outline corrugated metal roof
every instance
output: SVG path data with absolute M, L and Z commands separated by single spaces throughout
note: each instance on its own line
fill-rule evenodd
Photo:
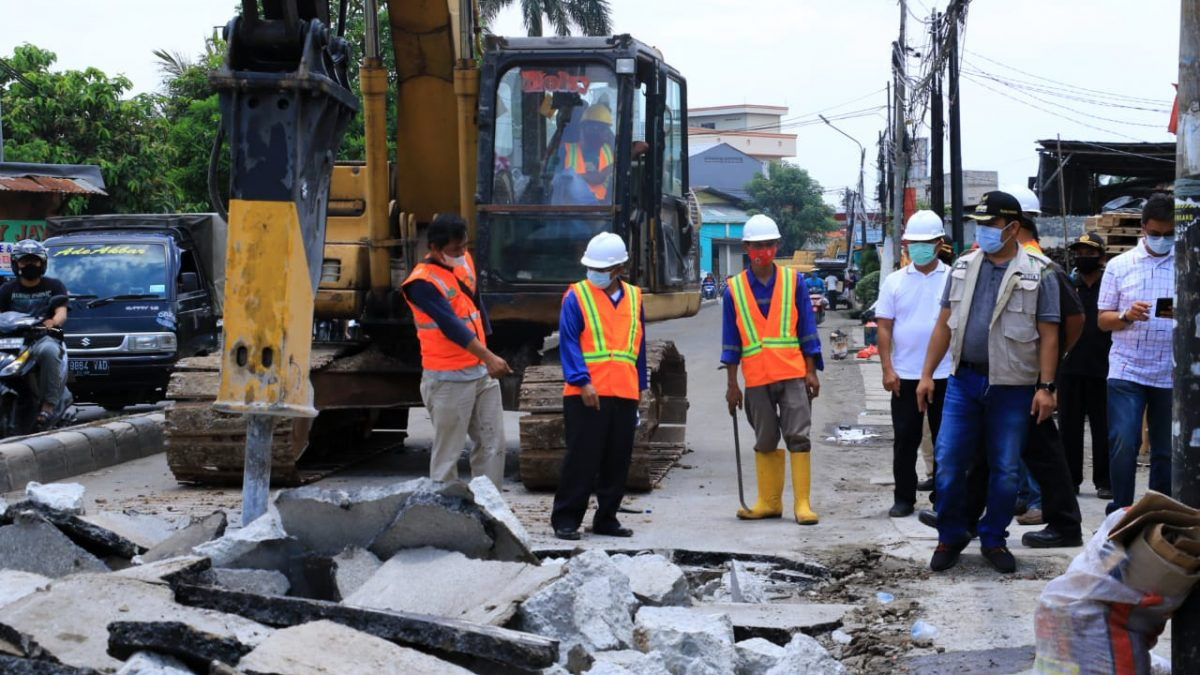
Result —
M 67 178 L 48 176 L 27 175 L 23 176 L 0 176 L 0 191 L 57 193 L 72 194 L 106 195 L 105 191 L 82 178 Z
M 729 206 L 725 206 L 701 205 L 702 222 L 706 224 L 735 224 L 744 223 L 748 220 L 749 216 L 745 211 Z

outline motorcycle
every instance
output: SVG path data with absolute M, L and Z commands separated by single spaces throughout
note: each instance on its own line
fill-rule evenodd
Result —
M 816 323 L 818 324 L 822 323 L 825 317 L 825 308 L 828 303 L 828 301 L 822 293 L 813 291 L 809 293 L 812 310 Z
M 37 364 L 32 356 L 32 347 L 43 337 L 48 336 L 59 341 L 63 340 L 63 332 L 57 328 L 48 328 L 42 325 L 43 320 L 22 312 L 9 311 L 0 313 L 0 438 L 27 434 L 46 429 L 67 426 L 74 422 L 73 397 L 65 387 L 58 404 L 51 412 L 49 419 L 39 428 L 37 418 L 43 404 L 38 382 Z M 64 382 L 66 378 L 67 361 L 65 355 L 62 363 Z
M 704 281 L 701 286 L 702 294 L 702 299 L 716 299 L 716 284 L 712 281 Z

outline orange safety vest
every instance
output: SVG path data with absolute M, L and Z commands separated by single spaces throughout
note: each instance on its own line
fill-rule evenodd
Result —
M 764 317 L 750 288 L 749 276 L 752 272 L 748 269 L 737 275 L 730 287 L 742 343 L 742 370 L 746 387 L 761 386 L 781 381 L 805 377 L 808 372 L 805 357 L 801 349 L 798 335 L 799 319 L 795 303 L 797 283 L 795 272 L 778 267 L 768 316 Z
M 470 251 L 464 253 L 466 262 L 465 266 L 455 266 L 454 269 L 455 276 L 464 284 L 471 293 L 474 293 L 476 289 L 477 278 L 475 265 Z
M 468 265 L 471 269 L 460 272 L 461 267 L 456 267 L 453 272 L 439 265 L 423 262 L 418 264 L 404 283 L 405 286 L 416 280 L 428 281 L 447 299 L 455 315 L 472 329 L 476 337 L 481 343 L 486 344 L 481 315 L 471 296 L 460 288 L 460 283 L 467 284 L 460 278 L 470 274 L 472 292 L 474 283 L 473 264 L 468 256 Z M 422 367 L 427 370 L 440 371 L 452 371 L 465 369 L 482 364 L 481 360 L 445 336 L 438 327 L 435 320 L 409 301 L 409 305 L 413 314 L 421 351 Z
M 564 154 L 564 168 L 572 171 L 581 176 L 587 172 L 586 163 L 581 144 L 577 143 L 566 143 Z M 612 164 L 612 147 L 606 143 L 600 147 L 596 171 L 603 171 Z M 597 200 L 605 200 L 607 193 L 607 180 L 598 184 L 587 184 Z
M 584 319 L 584 328 L 580 336 L 580 346 L 592 385 L 600 396 L 639 400 L 639 382 L 637 364 L 641 348 L 642 333 L 640 289 L 622 281 L 624 292 L 620 301 L 615 306 L 602 290 L 597 293 L 590 282 L 582 281 L 571 286 L 566 294 L 574 293 Z M 582 394 L 582 388 L 565 384 L 563 396 L 573 396 Z

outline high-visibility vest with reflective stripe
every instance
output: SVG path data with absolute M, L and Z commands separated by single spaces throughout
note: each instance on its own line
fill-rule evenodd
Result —
M 735 277 L 730 289 L 742 343 L 741 367 L 747 387 L 760 386 L 790 379 L 803 378 L 808 371 L 798 335 L 799 319 L 795 303 L 797 284 L 795 272 L 778 266 L 775 273 L 776 279 L 768 314 L 764 317 L 751 290 L 749 278 L 751 272 L 748 268 Z
M 569 143 L 564 145 L 564 168 L 568 169 L 581 176 L 587 172 L 586 162 L 581 143 Z M 603 171 L 612 164 L 613 159 L 611 146 L 606 143 L 599 149 L 596 171 Z M 597 184 L 587 184 L 597 200 L 605 200 L 607 193 L 607 180 Z
M 448 338 L 438 327 L 435 320 L 409 300 L 420 344 L 422 367 L 427 370 L 442 371 L 460 370 L 482 364 L 481 360 Z M 423 262 L 417 265 L 404 283 L 405 286 L 414 281 L 420 280 L 429 282 L 446 298 L 454 314 L 470 328 L 481 343 L 486 344 L 481 315 L 472 298 L 460 288 L 458 268 L 453 272 L 439 265 Z
M 463 266 L 455 266 L 454 269 L 455 276 L 466 286 L 468 290 L 474 293 L 476 289 L 477 278 L 475 265 L 470 251 L 464 253 L 466 264 Z
M 571 285 L 567 293 L 574 294 L 584 319 L 584 328 L 580 336 L 580 347 L 592 384 L 598 395 L 637 400 L 639 396 L 639 382 L 637 364 L 642 342 L 641 302 L 640 289 L 624 282 L 622 299 L 615 305 L 603 290 L 596 289 L 587 280 Z M 568 384 L 564 386 L 564 396 L 581 395 L 582 389 Z

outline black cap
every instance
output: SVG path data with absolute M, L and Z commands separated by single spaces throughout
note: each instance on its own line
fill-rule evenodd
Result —
M 1103 253 L 1106 249 L 1106 243 L 1103 237 L 1098 232 L 1086 232 L 1068 246 L 1072 249 L 1078 246 L 1089 246 L 1098 249 Z
M 1002 191 L 992 191 L 984 194 L 973 213 L 967 214 L 967 217 L 980 222 L 988 222 L 1000 216 L 1010 220 L 1017 220 L 1023 223 L 1027 221 L 1023 217 L 1020 203 L 1013 195 Z

